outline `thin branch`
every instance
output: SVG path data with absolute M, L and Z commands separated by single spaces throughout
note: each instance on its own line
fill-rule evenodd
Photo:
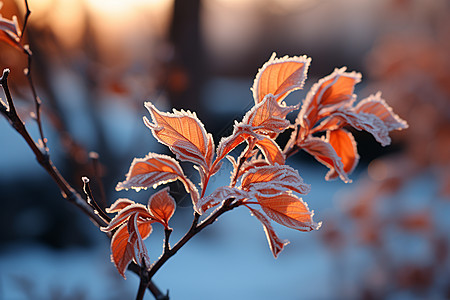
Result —
M 31 10 L 29 8 L 28 2 L 29 1 L 25 0 L 25 5 L 26 11 L 24 19 L 22 28 L 20 37 L 20 41 L 22 41 L 23 36 L 27 26 L 29 17 L 31 14 Z
M 28 59 L 28 65 L 26 69 L 24 69 L 24 73 L 28 80 L 33 96 L 35 104 L 35 119 L 37 123 L 39 132 L 43 146 L 44 149 L 46 153 L 48 153 L 47 140 L 44 135 L 43 130 L 41 116 L 41 106 L 42 102 L 38 96 L 36 90 L 32 77 L 31 72 L 32 57 L 32 53 L 29 49 L 28 47 L 23 47 L 26 51 Z
M 107 202 L 105 190 L 104 185 L 102 179 L 101 165 L 99 159 L 99 154 L 96 152 L 91 151 L 90 153 L 89 151 L 89 158 L 91 159 L 94 173 L 95 180 L 97 183 L 98 188 L 99 186 L 100 196 L 100 204 L 99 206 L 103 209 L 107 206 Z
M 101 217 L 106 224 L 110 223 L 111 219 L 98 205 L 95 201 L 92 194 L 90 187 L 89 182 L 90 181 L 88 177 L 82 177 L 83 185 L 83 190 L 85 193 L 87 197 L 87 203 L 94 209 L 94 213 L 95 213 Z

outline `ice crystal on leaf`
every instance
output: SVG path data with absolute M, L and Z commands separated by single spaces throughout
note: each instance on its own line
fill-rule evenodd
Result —
M 356 84 L 361 81 L 361 73 L 347 72 L 345 67 L 335 70 L 312 86 L 304 101 L 289 107 L 283 101 L 288 94 L 303 87 L 311 59 L 305 56 L 276 58 L 274 53 L 257 73 L 252 88 L 254 105 L 243 117 L 241 122 L 235 121 L 232 135 L 222 138 L 216 149 L 212 137 L 195 114 L 188 111 L 161 112 L 150 102 L 144 103 L 151 116 L 151 121 L 144 116 L 144 122 L 158 141 L 168 147 L 177 158 L 152 153 L 141 159 L 134 159 L 124 181 L 117 185 L 116 190 L 131 188 L 137 190 L 153 187 L 180 179 L 192 199 L 194 211 L 199 215 L 207 215 L 211 208 L 245 206 L 262 224 L 272 253 L 276 258 L 287 243 L 278 237 L 272 225 L 272 221 L 299 231 L 317 230 L 322 225 L 313 221 L 313 212 L 297 194 L 307 195 L 311 187 L 304 182 L 298 171 L 285 164 L 287 158 L 300 150 L 306 151 L 330 169 L 325 179 L 341 178 L 345 182 L 350 182 L 349 175 L 357 165 L 359 157 L 354 136 L 345 127 L 351 127 L 369 132 L 384 146 L 390 143 L 389 131 L 407 129 L 407 123 L 394 113 L 378 93 L 357 103 L 354 92 Z M 142 240 L 151 233 L 151 223 L 158 222 L 168 229 L 168 222 L 175 209 L 175 203 L 166 188 L 152 195 L 147 206 L 125 199 L 118 199 L 107 212 L 118 213 L 104 230 L 109 231 L 118 228 L 113 237 L 111 245 L 113 260 L 122 276 L 127 265 L 133 260 L 147 264 L 148 256 Z M 224 158 L 228 158 L 233 167 L 229 185 L 220 187 L 205 196 L 209 180 L 221 168 Z M 186 177 L 177 159 L 192 163 L 200 175 L 199 188 Z M 280 146 L 276 138 L 285 131 L 291 131 L 291 137 L 284 147 Z M 288 114 L 300 109 L 294 124 L 287 119 Z M 235 156 L 235 149 L 242 144 L 247 145 Z

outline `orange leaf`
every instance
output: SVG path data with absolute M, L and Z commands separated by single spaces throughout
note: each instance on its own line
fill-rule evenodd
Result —
M 388 130 L 388 131 L 405 129 L 408 128 L 407 122 L 403 120 L 397 115 L 393 111 L 391 107 L 381 98 L 381 93 L 377 93 L 366 98 L 361 101 L 356 105 L 355 110 L 358 113 L 367 113 L 375 115 L 384 123 Z
M 131 188 L 138 191 L 150 187 L 156 188 L 158 185 L 167 183 L 179 179 L 184 185 L 187 192 L 192 194 L 191 195 L 195 203 L 198 198 L 198 192 L 195 186 L 184 174 L 178 162 L 174 159 L 166 155 L 150 153 L 145 158 L 135 158 L 132 163 L 129 171 L 126 175 L 126 180 L 117 184 L 116 189 L 118 191 Z
M 241 185 L 243 190 L 249 191 L 251 190 L 257 193 L 270 194 L 275 194 L 291 190 L 303 194 L 310 192 L 310 186 L 304 182 L 296 170 L 289 166 L 276 164 L 274 165 L 255 167 L 244 174 Z
M 285 193 L 280 195 L 269 197 L 256 197 L 263 210 L 269 218 L 282 225 L 301 231 L 309 231 L 317 229 L 321 226 L 321 223 L 318 224 L 312 221 L 313 212 L 309 210 L 307 204 L 293 194 Z
M 283 165 L 285 162 L 285 157 L 277 143 L 273 140 L 269 138 L 265 138 L 265 139 L 256 141 L 256 145 L 259 149 L 260 148 L 269 163 L 273 165 L 273 164 L 278 163 L 276 164 Z
M 131 200 L 124 198 L 120 198 L 114 202 L 110 207 L 105 209 L 106 212 L 109 213 L 114 213 L 119 211 L 130 205 L 135 204 L 135 202 Z
M 343 170 L 346 174 L 350 174 L 356 166 L 359 160 L 359 156 L 357 150 L 356 143 L 352 134 L 344 129 L 341 129 L 333 131 L 327 131 L 327 139 L 330 144 L 336 152 L 336 154 L 340 157 L 343 164 Z M 326 176 L 330 179 L 335 179 L 339 175 L 334 169 L 329 171 L 331 172 Z
M 331 174 L 337 173 L 342 180 L 347 183 L 351 181 L 344 170 L 344 165 L 340 158 L 334 149 L 328 141 L 321 138 L 315 137 L 309 137 L 300 144 L 300 147 L 307 152 L 312 155 L 320 162 L 331 169 L 326 176 L 325 179 L 329 181 Z
M 149 212 L 145 206 L 141 204 L 132 202 L 133 203 L 126 206 L 121 210 L 119 212 L 110 222 L 106 227 L 101 227 L 100 230 L 106 232 L 114 230 L 116 228 L 128 220 L 131 215 L 138 214 L 143 218 L 148 219 L 153 219 L 152 215 Z
M 125 272 L 129 264 L 134 258 L 134 248 L 132 244 L 128 241 L 130 236 L 128 231 L 127 224 L 123 224 L 114 234 L 111 240 L 111 250 L 112 254 L 111 257 L 112 261 L 115 265 L 121 275 L 125 278 Z M 152 230 L 152 227 L 150 223 L 138 223 L 139 232 L 142 239 L 147 238 L 150 234 Z
M 169 188 L 165 188 L 151 196 L 148 202 L 148 208 L 152 215 L 158 220 L 168 229 L 168 223 L 173 214 L 174 214 L 176 205 L 174 199 L 170 196 L 168 192 Z
M 254 81 L 252 89 L 255 103 L 261 102 L 266 95 L 269 94 L 275 95 L 277 101 L 280 101 L 291 92 L 302 88 L 305 80 L 307 72 L 311 59 L 305 56 L 297 57 L 298 56 L 290 57 L 286 56 L 282 58 L 276 58 L 276 54 L 274 52 L 270 59 L 259 70 Z
M 187 111 L 179 111 L 173 110 L 173 113 L 165 113 L 158 111 L 152 103 L 146 101 L 145 106 L 151 114 L 153 124 L 144 116 L 144 124 L 150 128 L 155 138 L 164 145 L 168 146 L 173 153 L 181 160 L 188 161 L 201 166 L 207 171 L 209 167 L 207 160 L 208 152 L 208 144 L 212 139 L 211 135 L 206 133 L 204 126 L 194 113 Z
M 339 109 L 334 112 L 332 117 L 342 119 L 338 126 L 342 127 L 348 124 L 354 128 L 361 131 L 366 131 L 372 134 L 377 141 L 383 146 L 389 145 L 391 141 L 389 135 L 389 131 L 383 121 L 374 114 L 361 112 L 358 113 L 352 108 L 348 109 Z
M 239 145 L 244 142 L 247 138 L 252 137 L 256 139 L 261 140 L 265 137 L 254 132 L 252 126 L 243 123 L 239 123 L 235 122 L 234 127 L 233 133 L 231 136 L 221 139 L 217 148 L 217 154 L 215 163 L 221 160 L 226 157 L 226 155 L 236 148 Z
M 277 235 L 271 224 L 270 220 L 261 212 L 255 209 L 251 208 L 247 206 L 255 217 L 262 223 L 268 242 L 271 250 L 275 258 L 276 258 L 283 249 L 285 245 L 289 244 L 289 241 L 285 240 L 281 240 Z
M 271 135 L 275 133 L 276 134 L 283 132 L 286 128 L 290 126 L 290 122 L 286 118 L 287 114 L 298 108 L 297 106 L 286 106 L 284 102 L 280 103 L 277 102 L 275 96 L 268 94 L 264 98 L 261 102 L 255 105 L 251 110 L 247 112 L 242 121 L 242 123 L 252 126 L 254 131 L 260 134 Z
M 309 130 L 324 116 L 337 108 L 351 105 L 356 97 L 353 95 L 355 83 L 356 84 L 361 81 L 361 74 L 355 72 L 347 73 L 345 67 L 339 69 L 335 69 L 333 73 L 321 79 L 315 84 L 313 86 L 308 93 L 302 106 L 298 119 L 303 127 Z

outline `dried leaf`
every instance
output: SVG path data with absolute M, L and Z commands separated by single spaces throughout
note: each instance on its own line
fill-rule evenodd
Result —
M 343 170 L 347 175 L 351 174 L 358 163 L 359 157 L 357 150 L 356 143 L 352 134 L 344 129 L 341 129 L 333 131 L 327 131 L 327 139 L 328 143 L 332 146 L 338 156 L 340 157 L 343 164 Z M 331 179 L 337 178 L 339 175 L 333 168 L 327 175 L 328 178 Z
M 285 194 L 269 197 L 262 197 L 258 196 L 257 199 L 263 210 L 269 218 L 282 225 L 301 231 L 309 231 L 318 229 L 321 225 L 321 223 L 317 224 L 312 219 L 314 212 L 309 210 L 307 204 L 301 200 L 301 199 L 290 193 L 283 193 Z
M 145 106 L 151 114 L 153 124 L 144 116 L 144 124 L 150 128 L 155 138 L 163 144 L 169 147 L 172 152 L 176 155 L 179 160 L 188 161 L 201 166 L 207 171 L 209 167 L 207 156 L 211 156 L 208 152 L 209 144 L 213 137 L 205 131 L 204 126 L 194 113 L 187 111 L 178 111 L 174 110 L 173 113 L 166 113 L 160 112 L 151 102 L 146 102 Z
M 298 173 L 298 171 L 289 166 L 276 164 L 274 165 L 256 167 L 244 174 L 241 185 L 243 190 L 249 191 L 251 190 L 257 193 L 270 194 L 278 194 L 278 193 L 292 190 L 302 194 L 307 194 L 310 190 L 310 185 L 303 182 L 303 180 Z
M 315 137 L 309 137 L 301 143 L 300 147 L 307 152 L 312 155 L 320 162 L 331 169 L 326 176 L 326 180 L 332 179 L 329 177 L 336 172 L 343 181 L 347 183 L 351 181 L 344 170 L 344 165 L 340 158 L 334 149 L 328 141 L 321 138 Z
M 297 57 L 290 57 L 286 56 L 282 58 L 276 58 L 276 54 L 274 52 L 270 59 L 259 70 L 254 81 L 252 89 L 255 103 L 260 103 L 267 94 L 274 94 L 278 102 L 280 101 L 291 92 L 302 88 L 305 80 L 307 72 L 311 59 L 305 56 Z
M 261 212 L 255 209 L 251 208 L 247 206 L 255 217 L 262 223 L 268 242 L 271 250 L 275 258 L 276 258 L 286 245 L 290 242 L 286 240 L 281 240 L 277 235 L 271 224 L 270 220 Z
M 387 128 L 388 131 L 396 130 L 400 130 L 408 128 L 407 122 L 403 120 L 397 115 L 393 111 L 391 107 L 381 97 L 381 93 L 377 93 L 377 94 L 369 96 L 358 103 L 355 108 L 356 113 L 366 113 L 376 115 L 384 124 Z
M 158 220 L 168 229 L 168 223 L 175 211 L 176 205 L 174 199 L 170 196 L 168 192 L 169 188 L 166 188 L 152 195 L 149 200 L 147 206 L 152 215 Z

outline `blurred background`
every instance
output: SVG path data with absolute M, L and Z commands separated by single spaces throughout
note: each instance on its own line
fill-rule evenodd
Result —
M 313 58 L 304 90 L 295 92 L 285 100 L 290 105 L 303 100 L 310 86 L 340 66 L 363 73 L 363 80 L 356 89 L 359 100 L 380 90 L 395 112 L 410 124 L 406 131 L 390 133 L 394 143 L 384 149 L 368 134 L 354 131 L 361 160 L 349 184 L 325 181 L 326 168 L 303 153 L 288 160 L 313 190 L 303 198 L 315 212 L 315 220 L 324 222 L 320 231 L 303 233 L 276 226 L 280 236 L 291 241 L 276 261 L 272 258 L 260 223 L 242 208 L 227 214 L 184 247 L 154 278 L 161 290 L 169 289 L 173 299 L 450 299 L 450 2 L 446 0 L 152 0 L 29 0 L 31 15 L 25 38 L 33 53 L 32 71 L 43 106 L 44 131 L 49 143 L 51 157 L 68 181 L 81 192 L 81 176 L 90 176 L 96 201 L 106 207 L 121 196 L 145 203 L 153 191 L 114 192 L 115 183 L 123 180 L 133 157 L 144 157 L 148 152 L 169 153 L 153 138 L 141 119 L 147 113 L 143 101 L 151 101 L 163 112 L 173 108 L 194 110 L 217 142 L 232 132 L 233 120 L 240 120 L 253 103 L 250 88 L 258 70 L 274 51 L 279 56 L 306 55 Z M 62 200 L 59 190 L 38 164 L 22 139 L 4 118 L 0 120 L 0 299 L 134 299 L 138 284 L 137 277 L 131 273 L 123 280 L 109 261 L 109 242 L 76 207 Z M 33 136 L 39 138 L 36 124 L 29 116 L 35 106 L 24 72 L 27 57 L 3 42 L 0 46 L 0 67 L 11 69 L 10 84 L 17 107 Z M 170 190 L 179 204 L 171 225 L 174 229 L 172 244 L 188 229 L 192 218 L 192 207 L 179 184 L 173 183 Z M 25 8 L 24 1 L 5 0 L 1 12 L 7 20 L 16 15 L 22 25 Z M 156 225 L 155 231 L 146 242 L 153 260 L 161 254 L 163 233 Z M 224 168 L 214 179 L 211 187 L 226 185 L 230 169 Z M 182 165 L 194 181 L 197 176 L 190 165 Z

